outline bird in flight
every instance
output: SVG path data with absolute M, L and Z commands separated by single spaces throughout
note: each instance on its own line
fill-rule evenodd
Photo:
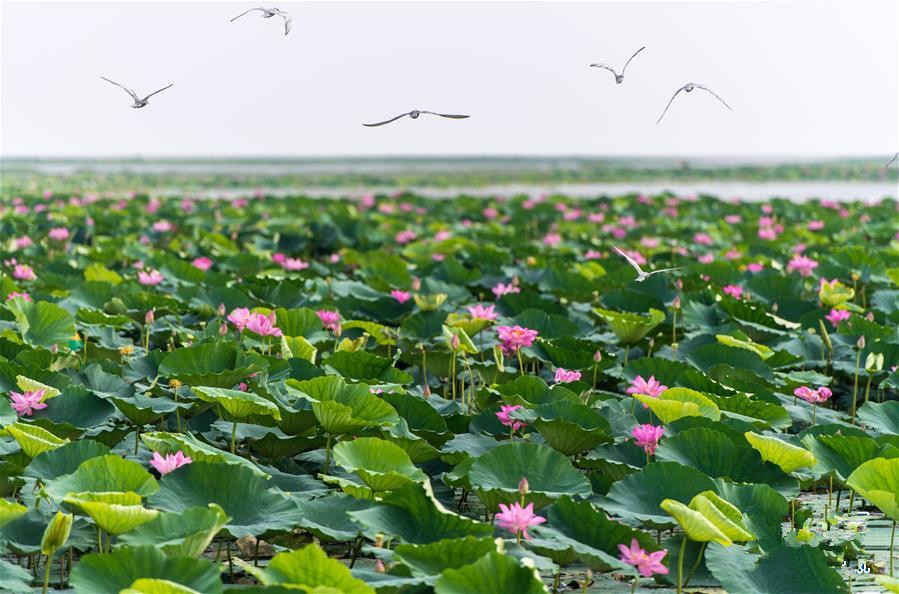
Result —
M 637 276 L 634 282 L 642 282 L 646 280 L 652 275 L 677 270 L 682 267 L 660 269 L 648 272 L 643 271 L 637 262 L 630 256 L 616 246 L 612 245 L 613 249 L 627 261 L 637 272 Z
M 371 127 L 381 126 L 395 121 L 401 118 L 408 116 L 412 119 L 417 119 L 420 115 L 425 114 L 434 115 L 446 118 L 457 119 L 463 119 L 471 117 L 467 115 L 445 114 L 430 111 L 418 110 L 413 110 L 409 112 L 401 114 L 395 117 L 381 122 L 369 124 L 363 124 L 364 126 Z
M 694 83 L 687 83 L 676 91 L 667 105 L 661 116 L 657 121 L 657 125 L 667 112 L 670 106 L 674 100 L 681 91 L 691 92 L 696 88 L 704 90 L 710 93 L 722 103 L 732 112 L 732 108 L 719 96 L 716 93 L 706 86 Z
M 884 167 L 884 168 L 888 168 L 891 164 L 899 159 L 899 152 L 897 152 L 892 158 L 889 162 L 888 161 Z
M 621 74 L 619 74 L 611 67 L 603 63 L 595 63 L 590 65 L 590 67 L 594 67 L 603 68 L 608 70 L 614 74 L 617 85 L 623 82 L 626 69 L 631 61 L 642 51 L 645 49 L 645 46 L 637 50 L 628 60 L 622 69 Z
M 285 36 L 290 32 L 292 24 L 292 18 L 289 13 L 282 11 L 277 8 L 270 8 L 259 7 L 255 8 L 252 8 L 231 19 L 230 23 L 253 11 L 262 11 L 262 18 L 271 18 L 275 16 L 278 16 L 284 19 L 285 31 Z
M 172 83 L 142 98 L 141 98 L 132 90 L 116 82 L 102 76 L 99 77 L 104 80 L 123 89 L 132 97 L 134 102 L 131 106 L 133 109 L 142 108 L 148 105 L 148 99 L 152 96 L 165 90 L 171 87 L 175 83 Z

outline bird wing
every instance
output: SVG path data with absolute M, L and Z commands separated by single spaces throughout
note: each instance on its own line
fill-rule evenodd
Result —
M 660 273 L 672 271 L 677 270 L 683 268 L 681 267 L 672 267 L 674 268 L 669 268 L 654 270 L 646 274 L 649 276 Z
M 884 168 L 888 168 L 891 164 L 899 159 L 899 153 L 896 153 L 892 158 L 884 167 Z
M 613 245 L 613 249 L 620 255 L 625 258 L 628 263 L 640 274 L 644 274 L 638 263 L 630 256 L 625 252 Z
M 467 115 L 447 114 L 439 113 L 430 111 L 420 110 L 420 113 L 434 115 L 446 118 L 459 119 L 463 119 L 471 117 Z
M 292 18 L 289 13 L 279 11 L 277 15 L 284 19 L 285 23 L 285 36 L 290 32 L 292 24 Z
M 143 100 L 145 101 L 150 98 L 150 97 L 163 91 L 171 87 L 175 83 L 172 83 L 146 96 Z
M 116 82 L 102 76 L 99 77 L 106 81 L 123 89 L 133 98 L 135 102 L 139 102 L 140 99 L 135 92 L 131 90 Z
M 259 10 L 265 12 L 264 8 L 259 7 L 257 8 L 252 8 L 246 11 L 231 19 L 229 22 L 232 22 L 251 12 L 255 10 Z
M 629 59 L 624 66 L 622 70 L 622 75 L 623 75 L 630 62 L 642 51 L 645 49 L 645 46 L 637 50 Z
M 370 124 L 363 124 L 363 126 L 372 127 L 382 126 L 383 125 L 388 124 L 401 118 L 407 116 L 411 114 L 411 112 L 406 112 L 395 117 L 381 122 Z
M 710 93 L 726 106 L 729 110 L 733 111 L 731 107 L 718 95 L 716 93 L 706 86 L 694 83 L 693 87 L 699 88 L 705 90 Z
M 657 121 L 657 125 L 667 112 L 677 95 L 687 87 L 687 85 L 684 85 L 677 90 L 667 104 L 665 109 Z
M 605 64 L 601 63 L 593 63 L 595 64 L 590 64 L 590 67 L 594 67 L 603 68 L 608 70 L 613 73 L 616 77 L 618 76 L 617 72 L 611 67 Z

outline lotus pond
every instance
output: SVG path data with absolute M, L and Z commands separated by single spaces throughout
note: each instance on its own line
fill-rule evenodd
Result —
M 216 593 L 485 593 L 709 591 L 752 594 L 899 591 L 899 571 L 892 558 L 899 493 L 899 212 L 895 199 L 864 203 L 717 200 L 713 197 L 627 196 L 577 200 L 563 196 L 428 199 L 405 193 L 341 200 L 255 196 L 226 201 L 134 196 L 128 199 L 46 194 L 6 198 L 0 213 L 0 591 L 13 593 L 60 589 L 89 594 Z M 680 267 L 642 282 L 611 246 L 624 248 L 645 270 Z

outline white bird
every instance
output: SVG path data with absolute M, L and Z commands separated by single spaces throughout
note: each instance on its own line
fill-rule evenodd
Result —
M 607 65 L 603 63 L 595 63 L 590 65 L 590 67 L 597 67 L 606 69 L 613 73 L 615 80 L 617 84 L 621 84 L 623 82 L 626 69 L 631 61 L 638 54 L 645 49 L 645 46 L 637 50 L 628 60 L 622 69 L 621 74 L 618 74 L 612 67 Z
M 172 83 L 142 98 L 141 98 L 132 90 L 116 82 L 102 76 L 100 78 L 123 89 L 133 98 L 134 102 L 131 106 L 133 108 L 142 108 L 148 105 L 148 99 L 152 96 L 171 87 L 175 83 Z
M 692 92 L 696 88 L 704 90 L 711 94 L 721 102 L 732 112 L 732 108 L 719 96 L 709 88 L 703 85 L 695 83 L 687 83 L 676 91 L 667 105 L 661 116 L 657 121 L 657 125 L 667 112 L 674 99 L 681 91 Z
M 897 152 L 892 158 L 889 162 L 888 161 L 884 167 L 884 168 L 888 168 L 891 164 L 899 159 L 899 152 Z
M 612 245 L 613 249 L 620 255 L 625 258 L 628 263 L 636 270 L 637 276 L 634 282 L 642 282 L 646 280 L 652 275 L 676 270 L 682 268 L 680 267 L 661 269 L 648 272 L 643 271 L 637 262 L 630 256 L 616 246 Z
M 292 24 L 292 18 L 289 13 L 282 11 L 277 8 L 270 8 L 259 7 L 255 8 L 252 8 L 231 19 L 230 23 L 255 10 L 262 11 L 262 18 L 271 18 L 275 16 L 278 16 L 284 19 L 285 31 L 285 36 L 290 32 Z
M 445 114 L 430 111 L 418 110 L 413 110 L 409 112 L 401 114 L 395 117 L 381 122 L 369 124 L 363 124 L 364 126 L 373 127 L 384 125 L 392 122 L 404 117 L 408 116 L 412 119 L 417 119 L 420 115 L 425 114 L 434 115 L 446 118 L 457 119 L 463 119 L 471 117 L 467 115 Z

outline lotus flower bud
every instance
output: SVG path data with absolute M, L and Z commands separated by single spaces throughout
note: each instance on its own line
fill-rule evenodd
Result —
M 866 319 L 871 322 L 875 321 L 874 320 L 874 316 L 873 312 L 869 312 L 866 316 Z
M 228 328 L 227 324 L 223 323 L 221 323 L 219 329 L 219 335 L 224 336 L 228 334 Z
M 858 339 L 856 345 L 858 350 L 860 350 L 864 349 L 866 344 L 865 337 L 864 335 L 860 335 Z
M 520 481 L 518 485 L 518 493 L 522 496 L 528 495 L 529 489 L 529 484 L 527 478 L 523 477 Z
M 683 289 L 683 281 L 680 277 L 675 280 L 675 288 L 679 291 Z
M 602 360 L 602 356 L 601 351 L 597 349 L 593 355 L 593 359 L 595 363 L 600 363 Z
M 673 305 L 672 303 L 673 309 L 680 311 L 681 307 L 681 300 L 680 296 L 676 296 L 673 301 Z
M 151 309 L 146 312 L 144 321 L 146 325 L 148 325 L 152 324 L 155 320 L 155 309 Z
M 450 341 L 450 345 L 453 351 L 457 351 L 459 349 L 460 345 L 460 340 L 458 334 L 453 334 L 451 339 Z
M 416 277 L 414 277 L 411 284 L 411 287 L 413 291 L 420 291 L 421 289 L 421 282 L 420 278 Z
M 73 523 L 74 518 L 73 514 L 68 514 L 58 511 L 45 529 L 41 543 L 41 553 L 49 557 L 65 544 L 69 537 Z
M 224 304 L 225 303 L 220 303 L 220 304 L 217 309 L 217 315 L 220 317 L 224 317 L 226 313 L 226 308 Z
M 52 354 L 57 354 L 59 348 L 57 343 L 53 343 L 50 348 L 51 355 Z

